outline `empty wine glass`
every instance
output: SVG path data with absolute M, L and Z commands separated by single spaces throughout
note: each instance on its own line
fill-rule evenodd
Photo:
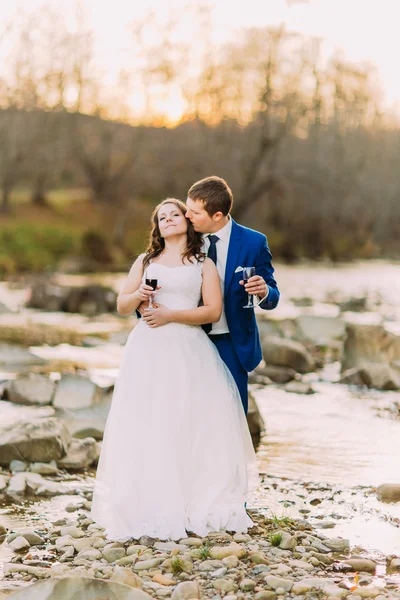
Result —
M 252 277 L 256 274 L 255 269 L 255 267 L 244 267 L 243 270 L 243 280 L 245 285 L 251 277 Z M 247 305 L 243 306 L 243 308 L 253 308 L 254 310 L 254 298 L 252 294 L 248 294 L 248 301 Z

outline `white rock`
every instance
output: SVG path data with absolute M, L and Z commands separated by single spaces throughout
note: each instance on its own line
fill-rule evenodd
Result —
M 24 537 L 20 536 L 16 537 L 13 541 L 9 543 L 10 548 L 14 551 L 16 552 L 28 549 L 30 546 L 30 544 Z

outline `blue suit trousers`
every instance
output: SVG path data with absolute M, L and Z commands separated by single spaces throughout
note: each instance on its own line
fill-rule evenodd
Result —
M 237 385 L 242 402 L 244 411 L 247 416 L 248 409 L 248 374 L 241 364 L 234 349 L 233 344 L 231 339 L 219 339 L 211 335 L 209 337 L 216 347 L 222 359 L 230 371 Z

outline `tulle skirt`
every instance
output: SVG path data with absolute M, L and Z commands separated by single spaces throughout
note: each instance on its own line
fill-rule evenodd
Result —
M 107 422 L 96 476 L 91 515 L 95 522 L 104 527 L 109 539 L 121 541 L 146 535 L 156 538 L 178 540 L 191 532 L 205 537 L 211 531 L 246 532 L 253 524 L 244 507 L 258 481 L 256 458 L 239 394 L 232 376 L 220 357 L 214 345 L 200 327 L 171 324 L 153 329 L 141 320 L 129 336 L 123 355 Z

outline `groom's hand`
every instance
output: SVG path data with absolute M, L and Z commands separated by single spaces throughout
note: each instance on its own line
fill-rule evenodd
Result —
M 153 328 L 165 325 L 172 321 L 172 311 L 164 306 L 154 304 L 157 308 L 154 310 L 145 310 L 143 314 L 143 320 L 152 328 Z
M 256 295 L 260 297 L 260 298 L 264 298 L 268 293 L 269 289 L 264 279 L 260 276 L 254 275 L 256 276 L 251 277 L 245 285 L 243 279 L 239 283 L 244 286 L 247 293 L 252 295 Z

